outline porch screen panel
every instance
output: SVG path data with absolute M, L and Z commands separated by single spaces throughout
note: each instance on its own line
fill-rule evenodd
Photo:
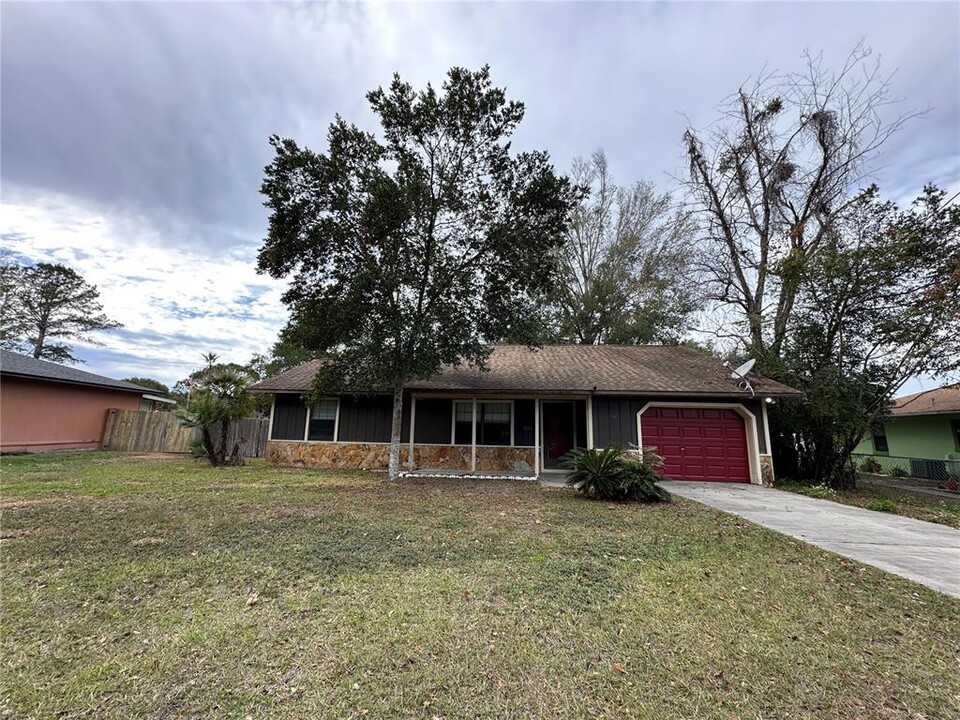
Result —
M 532 399 L 522 399 L 514 401 L 514 437 L 515 445 L 520 446 L 535 446 L 535 401 Z
M 472 442 L 473 410 L 473 402 L 455 402 L 454 437 L 454 444 L 459 445 L 470 445 Z
M 477 402 L 477 445 L 510 445 L 511 437 L 511 404 L 498 402 Z

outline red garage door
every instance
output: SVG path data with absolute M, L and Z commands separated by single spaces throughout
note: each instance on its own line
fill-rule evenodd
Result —
M 749 466 L 745 425 L 744 419 L 731 409 L 650 407 L 640 416 L 643 447 L 655 447 L 666 463 L 661 473 L 672 479 L 729 482 L 749 482 Z

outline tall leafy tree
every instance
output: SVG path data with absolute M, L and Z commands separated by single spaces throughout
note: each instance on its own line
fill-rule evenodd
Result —
M 121 324 L 112 320 L 103 312 L 98 289 L 84 280 L 77 272 L 61 264 L 40 263 L 30 266 L 17 265 L 4 267 L 1 279 L 4 301 L 4 314 L 3 345 L 9 349 L 26 350 L 35 358 L 65 363 L 82 362 L 72 354 L 73 349 L 65 340 L 81 340 L 89 344 L 100 345 L 91 334 L 96 331 L 120 328 Z
M 698 287 L 691 279 L 692 249 L 695 228 L 690 214 L 677 207 L 668 194 L 658 194 L 651 183 L 639 182 L 631 186 L 619 186 L 613 181 L 604 152 L 598 149 L 589 159 L 579 158 L 574 161 L 571 180 L 588 192 L 574 210 L 561 260 L 562 278 L 551 297 L 555 306 L 559 340 L 584 344 L 636 344 L 656 342 L 676 342 L 686 329 L 688 319 L 697 306 Z
M 5 256 L 0 255 L 0 348 L 17 352 L 22 352 L 25 348 L 25 340 L 29 332 L 29 325 L 22 309 L 20 301 L 23 267 Z
M 419 92 L 396 76 L 390 86 L 366 94 L 382 129 L 379 137 L 337 117 L 329 129 L 325 154 L 301 147 L 292 139 L 271 138 L 277 156 L 266 169 L 262 190 L 271 213 L 268 234 L 259 255 L 258 270 L 292 280 L 283 298 L 292 313 L 284 337 L 330 359 L 314 385 L 317 393 L 327 388 L 390 389 L 394 398 L 389 467 L 390 478 L 398 477 L 403 385 L 411 379 L 430 376 L 447 364 L 482 364 L 488 354 L 487 341 L 504 337 L 536 339 L 535 303 L 555 282 L 557 259 L 576 192 L 567 179 L 556 175 L 545 152 L 512 153 L 509 139 L 524 116 L 524 106 L 493 86 L 488 66 L 475 72 L 453 67 L 439 90 L 430 85 Z
M 806 391 L 807 403 L 786 405 L 778 411 L 781 470 L 846 488 L 855 482 L 850 454 L 874 422 L 888 411 L 890 399 L 910 377 L 924 375 L 948 379 L 960 371 L 960 207 L 948 201 L 945 192 L 929 185 L 907 211 L 880 199 L 875 187 L 859 196 L 843 219 L 838 221 L 815 260 L 804 266 L 798 297 L 776 373 Z

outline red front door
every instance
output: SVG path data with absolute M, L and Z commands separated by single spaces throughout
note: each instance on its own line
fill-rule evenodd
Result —
M 726 482 L 749 482 L 750 477 L 745 422 L 743 418 L 731 409 L 650 407 L 640 417 L 643 447 L 656 447 L 656 452 L 664 458 L 664 466 L 660 473 L 671 479 Z

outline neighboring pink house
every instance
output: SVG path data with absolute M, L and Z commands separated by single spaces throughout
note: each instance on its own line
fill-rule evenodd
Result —
M 98 448 L 102 439 L 107 409 L 114 408 L 139 410 L 143 397 L 152 391 L 144 387 L 7 351 L 0 351 L 0 452 L 40 452 L 54 450 Z

